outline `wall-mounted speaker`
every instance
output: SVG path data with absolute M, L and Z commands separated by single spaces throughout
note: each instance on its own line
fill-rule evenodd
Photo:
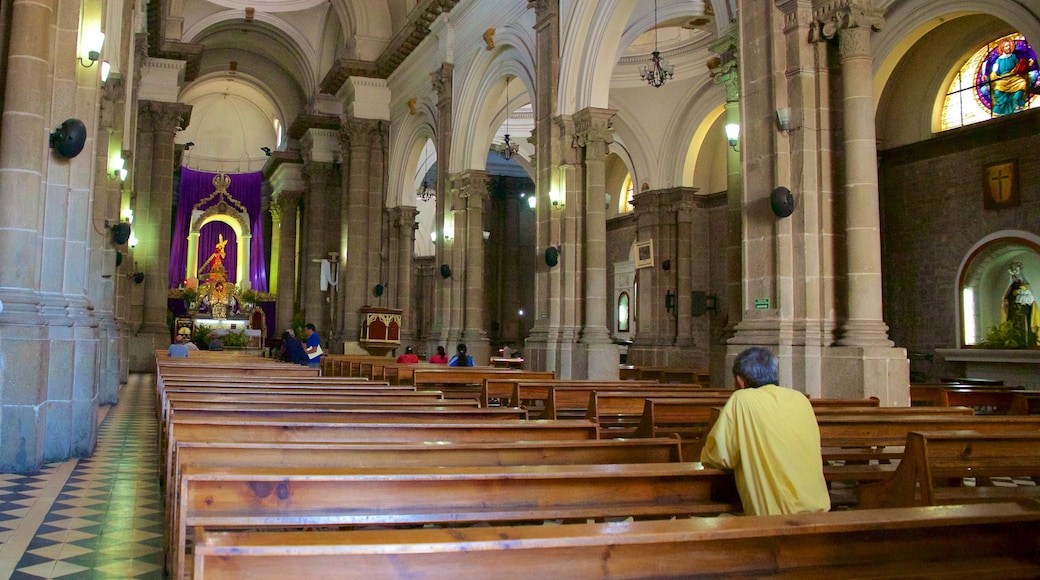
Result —
M 559 258 L 560 252 L 556 247 L 549 246 L 551 247 L 546 248 L 544 255 L 544 259 L 547 266 L 551 268 L 556 266 L 559 262 Z
M 385 286 L 382 284 L 376 284 L 373 290 L 374 294 L 374 295 L 378 297 L 383 295 L 385 291 Z
M 440 273 L 443 278 L 447 278 L 451 277 L 451 267 L 447 264 L 442 264 L 440 267 Z
M 784 218 L 789 217 L 793 212 L 795 208 L 795 200 L 790 190 L 784 186 L 779 186 L 772 191 L 770 197 L 770 203 L 772 210 L 777 217 Z
M 111 226 L 112 237 L 113 243 L 117 245 L 123 245 L 128 242 L 131 232 L 131 225 L 126 222 L 121 222 Z
M 68 158 L 74 158 L 81 152 L 84 146 L 86 138 L 86 128 L 83 122 L 78 119 L 70 118 L 61 123 L 50 136 L 50 145 L 61 157 Z

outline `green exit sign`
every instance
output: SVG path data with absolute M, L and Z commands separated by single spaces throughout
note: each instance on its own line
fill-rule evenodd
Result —
M 770 305 L 770 298 L 756 298 L 755 301 L 755 309 L 769 309 Z

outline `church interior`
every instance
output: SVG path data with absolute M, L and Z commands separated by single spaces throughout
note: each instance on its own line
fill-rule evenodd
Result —
M 0 541 L 0 571 L 14 578 L 73 577 L 162 577 L 164 541 L 158 453 L 119 441 L 154 437 L 157 357 L 178 334 L 203 346 L 216 335 L 227 347 L 272 356 L 286 330 L 314 324 L 327 358 L 416 352 L 422 361 L 464 343 L 479 367 L 499 357 L 562 381 L 618 381 L 629 368 L 699 369 L 706 387 L 733 389 L 732 361 L 748 346 L 766 346 L 780 359 L 779 383 L 821 400 L 876 398 L 881 407 L 908 407 L 916 384 L 999 384 L 1040 392 L 1040 306 L 1030 283 L 1040 283 L 1040 56 L 1040 4 L 1005 0 L 611 0 L 0 0 Z M 105 485 L 103 502 L 76 490 Z M 133 526 L 102 534 L 132 512 Z

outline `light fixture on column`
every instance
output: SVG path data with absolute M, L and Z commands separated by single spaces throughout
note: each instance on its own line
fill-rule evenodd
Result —
M 80 46 L 81 54 L 77 59 L 80 64 L 85 68 L 91 68 L 100 58 L 100 51 L 102 50 L 105 34 L 99 30 L 83 31 Z
M 505 125 L 504 144 L 500 154 L 504 159 L 509 160 L 518 153 L 519 148 L 519 144 L 511 141 L 509 122 L 510 113 L 509 108 L 509 89 L 508 91 L 509 80 L 507 76 L 506 80 L 505 101 Z
M 111 64 L 106 60 L 101 63 L 100 67 L 101 75 L 101 82 L 103 83 L 107 82 L 109 76 L 111 71 Z
M 417 190 L 416 194 L 419 199 L 425 202 L 431 199 L 435 198 L 435 192 L 428 187 L 428 182 L 424 180 L 421 185 Z
M 739 153 L 739 143 L 740 125 L 735 123 L 729 123 L 725 125 L 725 130 L 729 146 L 735 151 Z
M 657 2 L 655 0 L 654 5 L 654 27 L 655 45 L 650 60 L 650 64 L 643 64 L 640 69 L 641 78 L 646 81 L 653 87 L 661 87 L 667 80 L 672 79 L 674 71 L 674 66 L 661 58 L 658 48 L 658 39 Z

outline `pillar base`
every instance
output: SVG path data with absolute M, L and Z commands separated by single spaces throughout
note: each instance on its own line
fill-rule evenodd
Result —
M 165 330 L 161 334 L 156 332 L 147 332 L 143 330 L 132 336 L 129 342 L 129 362 L 130 372 L 156 373 L 155 350 L 166 350 L 170 344 L 169 330 Z
M 906 350 L 901 348 L 867 347 L 830 347 L 822 350 L 822 397 L 852 399 L 875 397 L 879 398 L 882 406 L 905 407 L 910 406 L 909 379 L 909 363 Z

